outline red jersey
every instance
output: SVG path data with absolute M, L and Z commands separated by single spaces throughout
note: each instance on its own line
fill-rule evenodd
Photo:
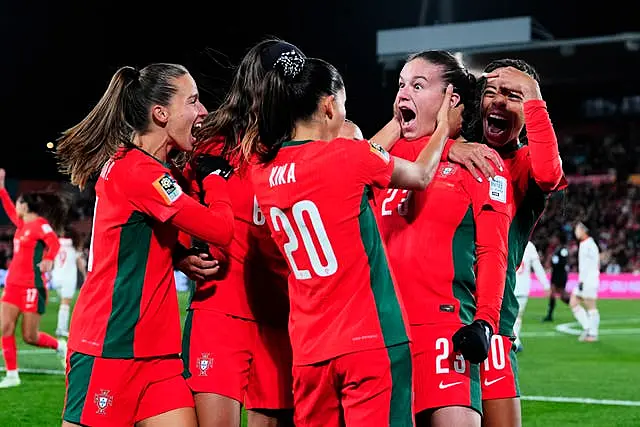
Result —
M 265 215 L 275 241 L 290 265 L 289 294 L 291 309 L 289 330 L 295 365 L 311 364 L 353 352 L 385 347 L 408 341 L 402 305 L 394 283 L 372 210 L 368 202 L 371 186 L 384 187 L 389 184 L 394 164 L 388 153 L 375 144 L 338 138 L 332 141 L 293 141 L 284 143 L 275 159 L 268 164 L 255 166 L 252 170 L 252 180 L 258 201 Z
M 21 219 L 17 217 L 15 206 L 6 189 L 0 189 L 0 199 L 7 215 L 17 228 L 13 241 L 13 257 L 5 281 L 5 287 L 15 287 L 44 289 L 46 281 L 44 273 L 40 271 L 39 264 L 42 260 L 54 260 L 59 250 L 60 246 L 57 236 L 45 218 L 39 217 L 32 221 L 26 223 Z
M 514 196 L 514 217 L 509 230 L 508 246 L 509 250 L 506 283 L 501 311 L 499 333 L 506 336 L 513 336 L 513 327 L 519 310 L 519 306 L 515 293 L 516 271 L 522 260 L 526 246 L 533 230 L 545 207 L 548 194 L 566 188 L 567 184 L 563 174 L 555 133 L 548 115 L 545 102 L 540 100 L 531 100 L 524 103 L 524 114 L 528 141 L 528 145 L 518 147 L 513 151 L 501 154 L 512 180 Z
M 409 192 L 393 189 L 378 193 L 376 200 L 376 215 L 389 252 L 389 259 L 396 275 L 411 324 L 427 324 L 445 322 L 458 322 L 469 323 L 476 319 L 486 320 L 497 331 L 506 270 L 507 252 L 507 233 L 512 214 L 512 191 L 508 174 L 499 175 L 493 180 L 480 183 L 466 170 L 459 165 L 442 161 L 432 181 L 425 191 Z M 413 162 L 430 138 L 423 138 L 415 141 L 399 140 L 390 153 Z
M 167 222 L 181 209 L 195 203 L 183 194 L 180 187 L 169 173 L 167 166 L 145 152 L 135 148 L 121 150 L 104 165 L 96 185 L 96 205 L 94 213 L 87 279 L 80 291 L 71 322 L 69 348 L 80 353 L 109 358 L 135 358 L 177 354 L 181 351 L 181 335 L 180 318 L 172 258 L 172 252 L 177 240 L 178 228 Z
M 270 235 L 264 216 L 258 205 L 246 168 L 241 169 L 237 168 L 227 183 L 234 215 L 234 234 L 232 242 L 225 250 L 228 263 L 224 278 L 197 284 L 190 304 L 190 308 L 213 310 L 238 317 L 286 327 L 289 309 L 286 291 L 289 270 L 287 265 Z M 196 154 L 220 155 L 222 147 L 222 140 L 205 144 Z M 199 191 L 189 164 L 184 174 L 195 197 Z

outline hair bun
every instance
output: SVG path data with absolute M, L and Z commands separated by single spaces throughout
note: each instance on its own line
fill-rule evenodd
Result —
M 274 63 L 273 67 L 283 73 L 284 77 L 287 78 L 293 79 L 301 72 L 303 68 L 305 63 L 305 59 L 300 53 L 293 49 L 292 50 L 281 53 Z

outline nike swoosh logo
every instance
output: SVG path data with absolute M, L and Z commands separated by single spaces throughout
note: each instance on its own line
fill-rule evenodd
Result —
M 463 383 L 462 381 L 446 384 L 445 384 L 441 381 L 439 385 L 439 388 L 443 390 L 454 386 L 459 385 Z
M 487 387 L 492 385 L 500 381 L 506 377 L 504 376 L 503 376 L 491 381 L 487 381 L 489 380 L 485 379 L 484 385 Z

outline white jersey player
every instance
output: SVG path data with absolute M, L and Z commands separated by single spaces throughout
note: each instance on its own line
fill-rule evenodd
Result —
M 517 318 L 514 325 L 514 334 L 516 338 L 515 344 L 519 352 L 523 348 L 520 339 L 520 332 L 522 325 L 522 319 L 528 300 L 531 284 L 531 274 L 532 268 L 535 273 L 538 280 L 540 281 L 546 292 L 550 292 L 550 284 L 540 260 L 537 250 L 533 243 L 529 241 L 525 249 L 521 264 L 516 272 L 516 279 L 515 292 L 519 305 L 519 310 Z
M 598 340 L 598 332 L 600 320 L 599 312 L 596 306 L 596 302 L 600 279 L 600 255 L 598 247 L 594 240 L 589 234 L 589 230 L 584 224 L 578 223 L 575 228 L 575 235 L 579 242 L 578 261 L 578 285 L 573 289 L 570 300 L 570 306 L 575 317 L 584 330 L 579 339 L 580 341 L 593 342 Z
M 77 289 L 78 273 L 80 272 L 84 278 L 86 275 L 86 269 L 84 259 L 81 252 L 77 249 L 75 240 L 71 237 L 72 232 L 65 232 L 64 237 L 60 237 L 60 249 L 54 262 L 54 266 L 51 276 L 51 280 L 61 299 L 58 315 L 58 322 L 55 334 L 59 337 L 67 337 L 70 313 L 70 304 L 74 296 Z

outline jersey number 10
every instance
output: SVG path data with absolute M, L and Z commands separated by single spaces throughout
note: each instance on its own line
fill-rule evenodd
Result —
M 302 239 L 304 248 L 309 258 L 312 269 L 317 276 L 324 277 L 333 275 L 338 269 L 337 259 L 328 237 L 317 207 L 312 201 L 302 200 L 293 205 L 291 209 L 295 225 Z M 284 231 L 289 241 L 283 247 L 293 273 L 298 281 L 312 278 L 310 271 L 298 268 L 292 254 L 299 249 L 299 241 L 292 224 L 284 212 L 276 207 L 270 208 L 270 214 L 275 232 Z M 318 246 L 321 250 L 326 263 L 322 263 L 310 232 L 311 227 L 317 239 Z M 310 223 L 310 225 L 305 217 L 305 213 Z

